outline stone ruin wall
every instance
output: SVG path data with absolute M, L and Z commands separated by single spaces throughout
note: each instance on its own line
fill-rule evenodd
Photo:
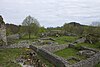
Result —
M 53 63 L 54 65 L 62 67 L 93 67 L 98 63 L 100 62 L 100 52 L 98 52 L 94 55 L 89 58 L 88 58 L 85 60 L 83 60 L 79 62 L 72 65 L 71 65 L 63 58 L 58 56 L 47 50 L 43 48 L 41 48 L 31 45 L 30 48 L 41 54 L 43 57 Z M 87 47 L 86 49 L 88 49 Z M 62 44 L 62 46 L 63 46 L 63 45 Z M 61 47 L 61 46 L 60 45 L 60 47 Z M 65 48 L 66 48 L 66 47 L 65 46 Z M 85 49 L 85 48 L 84 47 L 84 49 Z M 89 49 L 90 51 L 90 48 Z M 54 51 L 53 50 L 53 52 L 54 52 Z
M 93 67 L 98 63 L 100 62 L 100 52 L 97 53 L 91 57 L 85 60 L 79 62 L 75 64 L 68 66 L 71 67 Z
M 68 47 L 68 45 L 45 45 L 40 47 L 43 49 L 48 50 L 48 51 L 53 53 L 54 52 L 64 49 Z
M 2 17 L 0 15 L 0 40 L 2 40 L 5 44 L 6 46 L 7 44 L 7 40 L 6 33 L 6 29 L 5 24 Z
M 31 45 L 31 41 L 27 40 L 22 40 L 24 41 L 21 41 L 17 43 L 9 45 L 4 46 L 6 45 L 0 47 L 0 49 L 9 48 L 29 48 L 29 45 Z
M 46 59 L 52 63 L 57 67 L 67 67 L 64 65 L 68 65 L 68 63 L 65 59 L 54 54 L 45 49 L 40 47 L 40 48 L 36 46 L 32 45 L 29 45 L 31 46 L 29 47 L 38 53 Z
M 77 63 L 70 65 L 71 64 L 67 62 L 66 59 L 63 58 L 56 55 L 51 52 L 53 52 L 67 48 L 68 48 L 68 45 L 57 45 L 53 46 L 55 45 L 51 46 L 53 45 L 49 46 L 51 45 L 47 46 L 44 46 L 38 47 L 34 45 L 30 45 L 30 48 L 41 54 L 44 58 L 53 63 L 55 66 L 60 67 L 93 67 L 98 63 L 100 62 L 100 52 L 95 50 L 95 49 L 83 47 L 83 49 L 90 50 L 98 52 L 97 53 L 89 58 L 88 58 L 85 60 L 83 60 Z M 83 39 L 79 39 L 74 42 L 81 43 L 85 41 L 85 38 L 81 38 Z
M 8 42 L 12 40 L 20 39 L 20 35 L 18 34 L 15 34 L 7 36 L 7 38 Z

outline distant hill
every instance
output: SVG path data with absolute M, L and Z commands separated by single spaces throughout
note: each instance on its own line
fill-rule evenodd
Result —
M 79 26 L 84 26 L 79 23 L 75 22 L 70 22 L 69 24 L 68 22 L 68 25 Z

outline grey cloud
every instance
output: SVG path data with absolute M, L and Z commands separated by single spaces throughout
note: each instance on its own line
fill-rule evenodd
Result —
M 3 15 L 5 21 L 7 22 L 11 22 L 17 24 L 21 24 L 24 18 L 28 15 L 30 15 L 34 17 L 39 20 L 40 24 L 47 27 L 48 26 L 60 26 L 64 24 L 66 22 L 75 21 L 79 22 L 83 24 L 89 24 L 93 21 L 99 21 L 100 19 L 100 0 L 1 0 L 0 3 L 0 14 Z

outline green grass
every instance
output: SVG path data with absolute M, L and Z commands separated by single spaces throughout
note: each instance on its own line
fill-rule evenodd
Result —
M 20 65 L 16 63 L 12 63 L 16 58 L 20 56 L 20 54 L 21 54 L 26 50 L 24 49 L 19 49 L 15 48 L 17 49 L 0 49 L 0 67 L 22 67 Z
M 95 66 L 96 67 L 100 67 L 100 63 Z
M 55 54 L 66 59 L 70 58 L 71 57 L 75 57 L 81 60 L 86 59 L 86 57 L 77 55 L 78 50 L 71 48 L 68 48 L 61 50 L 54 53 Z M 72 63 L 76 61 L 70 60 L 72 61 L 68 61 Z
M 84 43 L 77 44 L 76 47 L 85 46 L 91 48 L 100 49 L 100 42 L 98 42 L 94 44 Z
M 54 65 L 43 57 L 41 56 L 43 55 L 38 54 L 38 58 L 42 60 L 42 62 L 46 64 L 47 66 L 48 67 L 53 67 Z
M 79 61 L 72 60 L 68 60 L 68 62 L 70 62 L 72 64 L 77 63 Z
M 25 35 L 21 38 L 25 39 L 29 39 L 29 35 Z M 30 34 L 31 39 L 37 38 L 37 36 L 31 35 Z
M 14 39 L 14 43 L 17 43 L 24 40 L 29 40 L 33 42 L 34 41 L 39 38 L 38 37 L 38 36 L 31 35 L 31 36 L 30 40 L 28 35 L 25 35 L 19 39 L 15 40 Z
M 60 37 L 53 37 L 57 40 L 54 41 L 57 42 L 60 44 L 66 44 L 74 41 L 78 38 L 74 36 L 62 36 Z
M 17 58 L 21 55 L 25 53 L 27 48 L 22 48 L 24 49 L 18 48 L 14 48 L 16 49 L 0 49 L 0 67 L 22 67 L 20 65 L 16 63 L 12 63 L 15 59 L 16 61 L 16 57 Z M 53 64 L 52 64 L 45 59 L 40 55 L 38 55 L 38 58 L 49 67 L 53 67 Z

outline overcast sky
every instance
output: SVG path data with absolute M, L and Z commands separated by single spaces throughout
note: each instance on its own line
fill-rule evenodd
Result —
M 0 15 L 2 15 L 4 19 L 4 20 L 6 23 L 10 23 L 17 24 L 17 25 L 22 23 L 22 22 L 26 16 L 31 15 L 31 16 L 36 18 L 42 26 L 48 27 L 53 26 L 53 27 L 56 26 L 60 26 L 64 24 L 65 22 L 67 23 L 71 21 L 76 21 L 82 24 L 86 24 L 88 25 L 92 23 L 90 22 L 96 21 L 100 21 L 100 0 L 0 0 Z

